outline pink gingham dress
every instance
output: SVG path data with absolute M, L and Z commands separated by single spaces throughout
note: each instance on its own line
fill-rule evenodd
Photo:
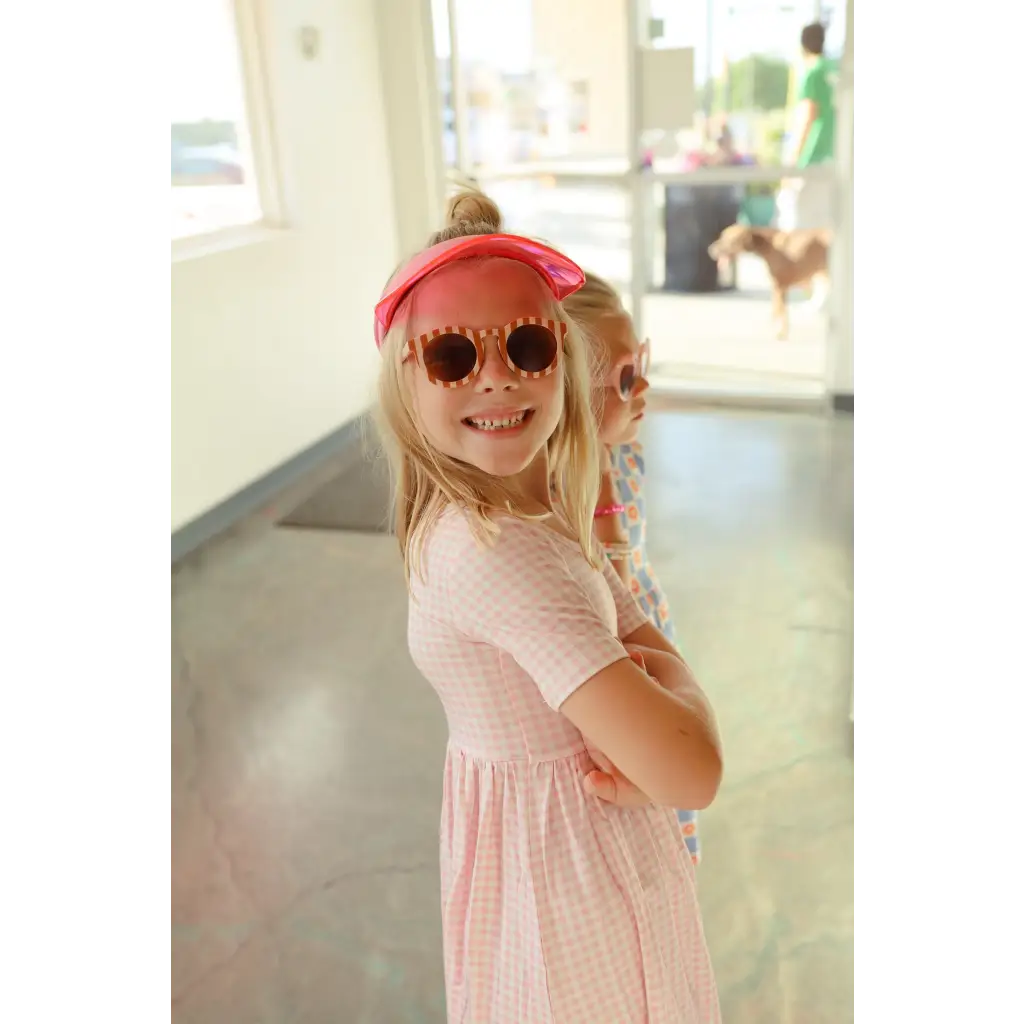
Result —
M 622 809 L 585 793 L 581 782 L 592 765 L 579 731 L 557 710 L 569 695 L 599 671 L 626 656 L 620 640 L 647 621 L 609 564 L 602 573 L 588 565 L 577 544 L 541 524 L 505 518 L 493 547 L 479 545 L 462 514 L 449 510 L 434 527 L 424 547 L 424 580 L 413 575 L 408 641 L 415 663 L 439 693 L 450 727 L 440 832 L 442 917 L 448 1020 L 460 1024 L 704 1024 L 721 1019 L 697 901 L 693 867 L 674 812 L 664 808 Z

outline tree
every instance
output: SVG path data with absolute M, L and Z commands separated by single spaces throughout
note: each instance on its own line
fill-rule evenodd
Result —
M 229 121 L 204 120 L 199 122 L 183 122 L 171 124 L 172 145 L 187 147 L 211 147 L 222 145 L 237 147 L 237 133 L 235 124 Z
M 790 66 L 783 60 L 756 55 L 752 55 L 735 62 L 729 62 L 727 74 L 714 79 L 714 109 L 721 112 L 786 109 L 789 94 Z

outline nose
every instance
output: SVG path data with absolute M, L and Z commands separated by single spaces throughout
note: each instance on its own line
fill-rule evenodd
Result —
M 634 382 L 633 393 L 633 397 L 638 397 L 648 390 L 650 386 L 648 379 L 644 376 L 638 376 Z
M 508 392 L 519 388 L 519 379 L 509 368 L 502 357 L 500 352 L 497 338 L 489 335 L 484 342 L 484 352 L 482 365 L 475 381 L 475 390 L 480 393 Z

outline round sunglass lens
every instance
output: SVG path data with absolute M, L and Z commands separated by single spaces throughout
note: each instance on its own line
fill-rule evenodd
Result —
M 428 374 L 436 380 L 448 383 L 453 383 L 464 379 L 473 371 L 477 361 L 477 351 L 472 341 L 460 334 L 444 334 L 430 340 L 424 347 L 424 364 Z
M 506 347 L 509 359 L 523 372 L 540 373 L 551 367 L 555 361 L 557 353 L 557 342 L 554 334 L 545 326 L 528 324 L 515 328 L 509 336 Z
M 620 396 L 624 399 L 630 396 L 636 380 L 635 369 L 633 365 L 627 365 L 622 368 L 619 385 Z

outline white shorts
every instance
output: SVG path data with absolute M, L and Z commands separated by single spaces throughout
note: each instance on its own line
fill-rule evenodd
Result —
M 826 228 L 833 227 L 833 184 L 831 180 L 810 179 L 798 183 L 796 187 L 781 190 L 777 199 L 778 217 L 778 226 L 784 230 Z

